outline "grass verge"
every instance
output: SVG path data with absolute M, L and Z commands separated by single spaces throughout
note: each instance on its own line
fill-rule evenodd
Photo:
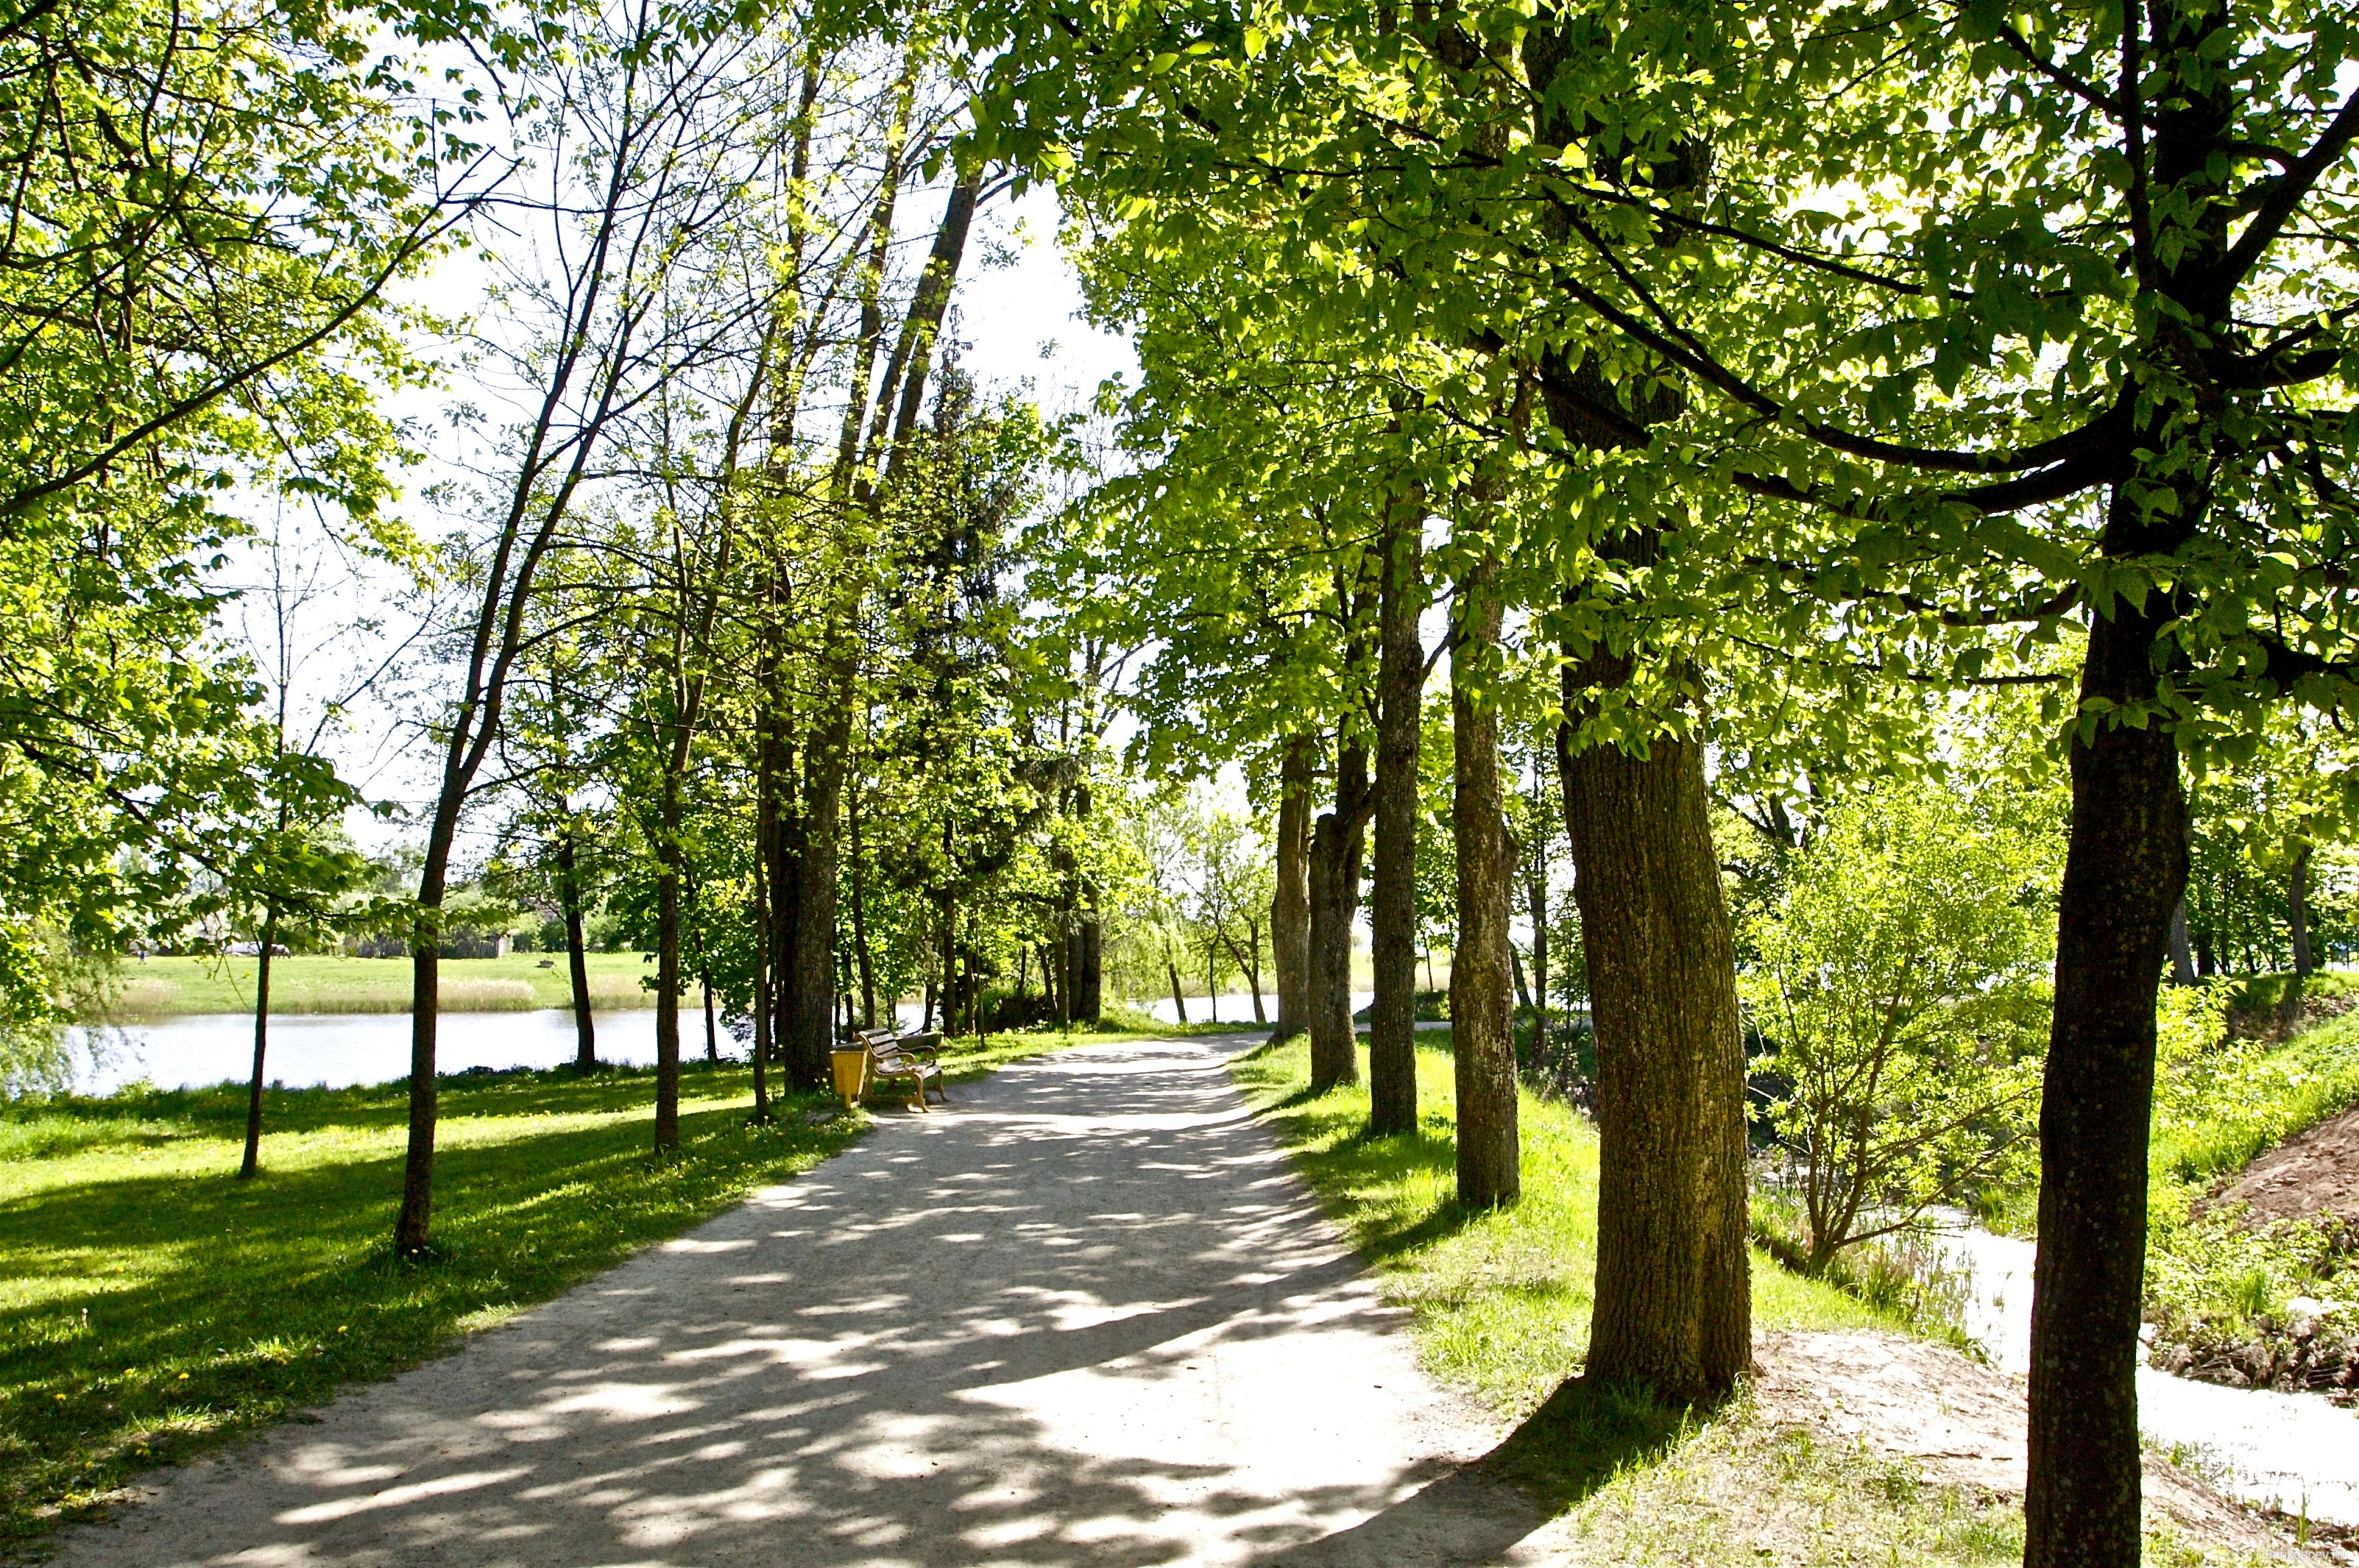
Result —
M 1431 1369 L 1506 1415 L 1527 1416 L 1582 1363 L 1594 1268 L 1597 1146 L 1594 1130 L 1571 1105 L 1525 1093 L 1519 1108 L 1524 1199 L 1511 1209 L 1471 1214 L 1454 1203 L 1454 1103 L 1451 1058 L 1428 1036 L 1418 1049 L 1419 1125 L 1416 1134 L 1373 1140 L 1364 1135 L 1369 1103 L 1364 1088 L 1343 1088 L 1308 1098 L 1308 1045 L 1301 1039 L 1238 1058 L 1232 1071 L 1353 1243 L 1381 1271 L 1388 1296 L 1414 1308 L 1420 1351 Z M 1752 1276 L 1757 1329 L 1900 1325 L 1831 1286 L 1792 1276 L 1756 1250 Z
M 792 1099 L 777 1123 L 749 1126 L 750 1076 L 743 1068 L 690 1066 L 683 1087 L 681 1153 L 659 1161 L 649 1151 L 654 1076 L 647 1071 L 529 1074 L 447 1084 L 441 1100 L 435 1226 L 443 1254 L 429 1265 L 395 1262 L 386 1245 L 399 1191 L 407 1097 L 399 1087 L 271 1092 L 261 1179 L 237 1183 L 244 1096 L 223 1089 L 140 1094 L 50 1105 L 0 1123 L 0 1546 L 15 1545 L 102 1502 L 136 1473 L 328 1399 L 342 1383 L 386 1377 L 445 1349 L 463 1332 L 487 1325 L 820 1161 L 854 1138 L 864 1118 L 811 1119 L 821 1099 Z
M 2024 1544 L 2019 1501 L 1926 1482 L 1914 1467 L 1764 1421 L 1745 1394 L 1712 1410 L 1667 1408 L 1635 1392 L 1569 1381 L 1582 1364 L 1594 1260 L 1597 1146 L 1593 1129 L 1567 1104 L 1526 1094 L 1519 1104 L 1524 1199 L 1512 1209 L 1471 1213 L 1455 1205 L 1451 1060 L 1429 1034 L 1418 1050 L 1419 1126 L 1413 1135 L 1369 1139 L 1364 1088 L 1308 1095 L 1308 1045 L 1299 1040 L 1236 1057 L 1231 1071 L 1329 1211 L 1377 1271 L 1386 1295 L 1412 1308 L 1419 1347 L 1430 1369 L 1520 1425 L 1491 1460 L 1564 1517 L 1556 1528 L 1570 1562 L 1714 1568 L 1763 1564 L 1928 1563 L 1960 1568 L 2019 1562 Z M 1756 1330 L 1906 1326 L 1833 1287 L 1792 1276 L 1756 1249 L 1752 1274 Z M 2148 1531 L 2146 1561 L 2178 1568 L 2231 1561 L 2162 1529 Z

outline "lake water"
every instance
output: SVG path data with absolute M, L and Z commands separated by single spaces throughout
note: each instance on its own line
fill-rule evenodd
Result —
M 70 1031 L 81 1067 L 74 1088 L 82 1094 L 105 1094 L 142 1077 L 166 1089 L 245 1081 L 250 1074 L 253 1021 L 248 1013 L 183 1015 L 99 1033 L 100 1057 L 93 1062 L 85 1031 Z M 408 1014 L 287 1014 L 272 1017 L 266 1076 L 290 1087 L 344 1087 L 388 1082 L 408 1072 Z M 574 1024 L 569 1010 L 524 1011 L 442 1013 L 438 1029 L 438 1068 L 446 1074 L 472 1068 L 553 1067 L 574 1059 Z M 604 1011 L 596 1018 L 597 1050 L 601 1060 L 628 1066 L 653 1064 L 656 1011 L 638 1009 Z M 700 1057 L 704 1047 L 701 1005 L 680 1011 L 682 1053 Z M 1252 998 L 1242 993 L 1219 998 L 1219 1019 L 1251 1027 Z M 1190 1020 L 1201 1022 L 1210 1016 L 1205 998 L 1188 998 Z M 899 1008 L 902 1027 L 916 1028 L 922 1009 L 909 1001 Z M 1150 1009 L 1155 1017 L 1171 1022 L 1172 1001 L 1167 996 Z M 744 1047 L 721 1027 L 721 1050 L 738 1055 Z M 1275 1015 L 1276 995 L 1265 992 L 1265 1010 Z M 1354 1009 L 1367 1005 L 1369 995 L 1354 995 Z
M 95 1065 L 82 1030 L 71 1031 L 81 1067 L 76 1091 L 102 1095 L 142 1077 L 166 1088 L 247 1081 L 251 1069 L 253 1020 L 250 1013 L 183 1015 L 102 1033 Z M 344 1087 L 381 1083 L 404 1076 L 408 1069 L 410 1019 L 408 1014 L 298 1014 L 272 1016 L 265 1076 L 291 1087 Z M 438 1069 L 445 1074 L 473 1067 L 553 1067 L 574 1059 L 575 1028 L 570 1010 L 527 1011 L 442 1013 L 438 1025 Z M 606 1011 L 596 1018 L 596 1044 L 601 1061 L 640 1066 L 655 1061 L 655 1009 Z M 682 1053 L 701 1056 L 704 1046 L 701 1007 L 680 1013 Z M 720 1035 L 723 1052 L 734 1054 L 737 1044 L 723 1026 Z

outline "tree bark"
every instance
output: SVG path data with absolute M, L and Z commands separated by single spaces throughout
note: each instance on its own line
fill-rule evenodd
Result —
M 667 770 L 661 788 L 657 844 L 658 963 L 656 995 L 657 1071 L 654 1145 L 659 1154 L 678 1151 L 680 1044 L 677 999 L 680 989 L 680 910 L 679 786 L 677 773 Z
M 752 1004 L 755 1036 L 752 1048 L 753 1121 L 759 1125 L 772 1119 L 767 1078 L 767 1065 L 772 1054 L 769 954 L 771 950 L 768 929 L 769 910 L 764 857 L 758 853 L 754 858 L 753 922 L 755 936 Z
M 1336 809 L 1321 815 L 1313 827 L 1310 860 L 1310 1087 L 1314 1093 L 1359 1081 L 1355 1031 L 1351 1004 L 1352 935 L 1367 796 L 1365 748 L 1355 741 L 1339 746 Z
M 1415 1051 L 1416 848 L 1424 655 L 1417 622 L 1425 599 L 1418 509 L 1396 502 L 1387 533 L 1379 611 L 1379 708 L 1374 807 L 1375 871 L 1371 907 L 1373 978 L 1369 1055 L 1370 1132 L 1382 1137 L 1413 1130 L 1418 1120 Z
M 1710 828 L 1701 741 L 1657 735 L 1642 758 L 1604 743 L 1576 751 L 1572 723 L 1559 729 L 1560 771 L 1588 964 L 1597 1067 L 1596 1111 L 1601 1138 L 1598 1239 L 1588 1377 L 1645 1384 L 1669 1400 L 1690 1400 L 1723 1393 L 1751 1364 L 1745 1065 L 1729 927 Z M 1629 666 L 1600 653 L 1570 661 L 1564 671 L 1566 712 L 1579 719 L 1585 688 L 1625 684 Z
M 1278 1016 L 1274 1039 L 1286 1039 L 1307 1030 L 1310 1009 L 1310 928 L 1309 876 L 1310 803 L 1316 741 L 1310 737 L 1293 736 L 1282 742 L 1276 853 L 1277 878 L 1271 911 L 1274 967 L 1278 997 Z
M 1177 1023 L 1185 1024 L 1189 1022 L 1186 1012 L 1180 977 L 1175 963 L 1167 957 L 1167 964 L 1175 1006 L 1175 1020 Z
M 852 923 L 860 988 L 862 1027 L 873 1030 L 877 1027 L 877 1011 L 873 953 L 870 946 L 865 918 L 865 856 L 862 839 L 858 789 L 855 784 L 851 795 L 849 816 L 852 841 L 851 877 L 853 900 Z
M 2199 982 L 2189 935 L 2186 903 L 2183 896 L 2175 906 L 2171 916 L 2168 942 L 2172 985 L 2181 987 L 2191 987 Z
M 259 1144 L 262 1126 L 272 953 L 278 927 L 277 911 L 266 909 L 259 946 L 254 1021 L 254 1044 L 244 1151 L 238 1179 L 251 1180 L 259 1173 Z
M 2040 1114 L 2041 1177 L 2031 1326 L 2026 1563 L 2038 1568 L 2138 1563 L 2141 1471 L 2135 1384 L 2142 1292 L 2157 997 L 2172 912 L 2185 892 L 2187 818 L 2175 742 L 2167 730 L 2153 722 L 2139 730 L 2113 724 L 2071 743 L 2072 815 L 2060 910 L 2053 1017 Z M 2083 698 L 2125 704 L 2154 697 L 2154 643 L 2170 609 L 2158 593 L 2141 613 L 2122 603 L 2093 623 L 2082 685 Z
M 560 828 L 557 854 L 559 900 L 566 935 L 569 977 L 576 1033 L 576 1066 L 586 1071 L 596 1066 L 594 1022 L 587 973 L 585 931 L 573 818 L 570 815 Z
M 1514 875 L 1514 856 L 1506 824 L 1499 760 L 1495 658 L 1503 609 L 1495 592 L 1496 562 L 1488 559 L 1458 584 L 1451 658 L 1454 754 L 1452 829 L 1456 851 L 1456 925 L 1451 1002 L 1456 1111 L 1457 1201 L 1471 1208 L 1516 1202 L 1520 1193 L 1516 1084 L 1511 1022 L 1509 919 Z
M 850 737 L 849 676 L 846 672 L 836 684 L 842 699 L 812 736 L 806 752 L 804 786 L 799 816 L 798 898 L 789 947 L 790 1010 L 780 1042 L 781 1054 L 798 1087 L 819 1088 L 828 1084 L 833 1036 L 839 819 Z

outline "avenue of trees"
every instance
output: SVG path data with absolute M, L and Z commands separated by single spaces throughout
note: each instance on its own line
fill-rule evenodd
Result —
M 1419 1126 L 1413 1033 L 1421 956 L 1446 932 L 1459 1203 L 1516 1201 L 1518 1081 L 1553 1044 L 1516 1005 L 1583 1004 L 1602 1154 L 1589 1378 L 1683 1400 L 1720 1395 L 1750 1368 L 1751 1075 L 1783 1085 L 1767 1127 L 1840 1174 L 1806 1191 L 1808 1266 L 2006 1160 L 2038 1162 L 2026 1563 L 2124 1565 L 2139 1557 L 2136 1366 L 2158 997 L 2169 980 L 2319 961 L 2332 936 L 2359 664 L 2352 558 L 2359 23 L 2326 0 L 2169 0 L 2027 6 L 1558 0 L 1510 6 L 975 4 L 716 7 L 677 0 L 260 10 L 37 0 L 1 15 L 0 388 L 0 1020 L 12 1081 L 38 1081 L 61 1021 L 126 944 L 233 916 L 261 939 L 357 909 L 405 948 L 413 985 L 409 1138 L 394 1249 L 432 1260 L 439 960 L 466 881 L 552 912 L 575 972 L 580 1058 L 597 1059 L 580 957 L 594 914 L 647 951 L 658 999 L 709 988 L 747 1035 L 756 1096 L 824 1082 L 830 1046 L 912 996 L 948 1032 L 1101 1018 L 1113 961 L 1170 985 L 1267 984 L 1277 1033 L 1308 1034 L 1314 1091 L 1365 1078 L 1373 1137 Z M 376 886 L 337 827 L 358 795 L 295 705 L 296 659 L 229 646 L 223 561 L 270 554 L 258 519 L 298 512 L 306 531 L 428 606 L 404 664 L 429 775 L 401 885 Z M 957 304 L 993 205 L 1053 182 L 1094 314 L 1138 355 L 1085 431 L 961 366 Z M 658 1007 L 655 1147 L 677 1147 L 682 1036 Z M 1174 805 L 1180 781 L 1242 777 L 1257 820 Z M 1353 928 L 1365 920 L 1375 981 L 1364 1066 L 1353 1014 Z

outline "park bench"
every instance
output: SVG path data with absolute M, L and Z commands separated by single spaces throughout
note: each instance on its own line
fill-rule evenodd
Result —
M 927 1108 L 926 1098 L 929 1092 L 947 1104 L 942 1070 L 938 1061 L 940 1037 L 939 1033 L 902 1033 L 886 1030 L 856 1031 L 854 1037 L 868 1054 L 870 1082 L 887 1078 L 910 1079 L 916 1092 L 909 1108 L 919 1112 Z

